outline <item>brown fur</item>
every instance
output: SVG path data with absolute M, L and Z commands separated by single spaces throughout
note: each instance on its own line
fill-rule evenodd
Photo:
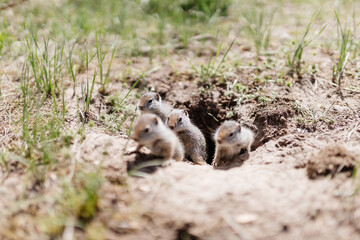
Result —
M 138 150 L 143 146 L 147 147 L 151 150 L 153 154 L 164 158 L 165 160 L 174 159 L 177 161 L 182 161 L 184 153 L 183 147 L 178 138 L 170 129 L 165 126 L 158 116 L 151 114 L 143 114 L 140 118 L 136 124 L 134 128 L 134 132 L 132 138 L 139 143 Z
M 167 121 L 168 126 L 176 133 L 183 145 L 185 152 L 185 154 L 190 156 L 194 163 L 201 164 L 201 165 L 206 164 L 207 155 L 206 148 L 206 142 L 204 136 L 200 130 L 193 124 L 191 122 L 188 116 L 188 113 L 184 110 L 174 109 L 170 114 Z M 183 120 L 179 121 L 180 117 Z

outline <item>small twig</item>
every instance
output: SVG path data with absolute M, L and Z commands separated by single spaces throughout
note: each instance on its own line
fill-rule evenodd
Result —
M 316 77 L 317 80 L 322 80 L 320 81 L 326 82 L 333 86 L 337 87 L 338 85 L 330 81 L 320 77 Z
M 357 111 L 352 108 L 348 103 L 349 102 L 345 102 L 345 103 L 347 106 L 354 114 L 355 115 L 359 118 L 357 119 L 360 119 L 360 117 Z
M 316 90 L 315 92 L 316 88 L 314 88 L 314 87 L 310 81 L 310 80 L 306 78 L 306 82 L 310 85 L 309 86 L 313 87 L 309 89 L 314 93 L 315 94 L 316 94 Z
M 359 134 L 356 132 L 354 132 L 355 135 L 359 138 L 360 138 Z
M 318 119 L 320 119 L 327 114 L 328 111 L 332 108 L 336 101 L 337 100 L 334 100 L 330 107 L 323 112 L 321 116 L 318 117 Z
M 351 135 L 358 129 L 360 122 L 360 121 L 356 123 L 354 128 L 349 132 L 347 139 L 347 141 L 350 141 Z
M 317 79 L 322 81 L 326 82 L 335 87 L 339 87 L 339 85 L 328 80 L 318 77 L 317 78 Z M 357 90 L 349 88 L 342 88 L 340 89 L 345 90 L 356 93 L 360 93 L 360 90 Z

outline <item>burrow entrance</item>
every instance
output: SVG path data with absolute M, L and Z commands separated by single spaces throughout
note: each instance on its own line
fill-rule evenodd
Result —
M 226 120 L 226 112 L 230 109 L 234 108 L 236 104 L 235 98 L 231 96 L 219 96 L 218 92 L 214 93 L 209 93 L 197 95 L 192 97 L 191 99 L 181 103 L 176 103 L 174 107 L 188 109 L 189 114 L 190 118 L 195 125 L 202 131 L 206 139 L 207 149 L 208 156 L 207 163 L 211 164 L 214 156 L 215 150 L 215 146 L 214 135 L 216 130 L 222 122 Z M 238 118 L 237 114 L 228 119 L 236 120 Z
M 175 103 L 175 108 L 184 108 L 188 110 L 191 119 L 194 124 L 201 129 L 206 139 L 208 156 L 207 163 L 211 164 L 215 151 L 215 147 L 214 134 L 217 128 L 226 120 L 232 120 L 239 121 L 241 113 L 237 110 L 236 110 L 238 102 L 235 95 L 226 96 L 216 91 L 212 93 L 206 93 L 193 96 L 190 100 Z M 250 117 L 252 122 L 245 124 L 255 132 L 255 141 L 251 149 L 254 150 L 272 139 L 276 139 L 288 133 L 296 130 L 296 123 L 292 120 L 295 113 L 293 109 L 293 100 L 285 98 L 277 98 L 271 102 L 264 104 L 255 103 L 255 106 L 249 105 L 252 108 Z M 227 118 L 227 114 L 230 110 L 233 113 L 231 117 Z

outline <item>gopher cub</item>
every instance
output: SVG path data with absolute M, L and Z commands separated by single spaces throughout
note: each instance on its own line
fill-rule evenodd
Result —
M 242 149 L 246 149 L 250 155 L 251 146 L 254 140 L 254 134 L 249 128 L 243 127 L 235 121 L 225 121 L 217 130 L 215 134 L 216 148 L 215 153 L 215 157 L 211 165 L 217 166 L 220 161 L 225 161 L 232 160 L 236 155 L 240 153 Z
M 164 123 L 165 121 L 167 116 L 168 116 L 172 109 L 168 104 L 162 102 L 160 95 L 157 93 L 152 92 L 148 92 L 144 94 L 143 94 L 140 99 L 138 105 L 139 109 L 141 112 L 141 114 L 147 113 L 151 113 L 155 114 L 159 116 Z
M 185 151 L 185 155 L 189 155 L 193 162 L 197 164 L 202 164 L 200 165 L 206 164 L 207 153 L 206 152 L 206 142 L 204 136 L 200 130 L 191 122 L 187 111 L 179 109 L 174 109 L 168 117 L 166 122 L 170 129 L 171 129 L 176 133 L 180 140 L 183 145 Z
M 174 159 L 177 161 L 182 161 L 184 154 L 183 148 L 177 136 L 166 126 L 163 123 L 159 117 L 153 114 L 143 114 L 137 122 L 134 128 L 134 132 L 132 136 L 133 139 L 139 143 L 137 150 L 140 150 L 141 147 L 144 146 L 148 147 L 154 155 L 165 158 L 165 160 Z

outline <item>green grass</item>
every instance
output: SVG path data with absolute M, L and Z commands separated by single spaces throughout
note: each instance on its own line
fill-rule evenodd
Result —
M 52 209 L 45 215 L 39 217 L 40 228 L 50 236 L 56 236 L 62 233 L 67 224 L 72 224 L 82 229 L 86 228 L 87 223 L 93 218 L 97 210 L 97 206 L 99 197 L 99 190 L 104 179 L 99 176 L 100 171 L 89 172 L 91 173 L 78 172 L 71 182 L 64 181 L 62 193 L 58 196 Z
M 109 80 L 110 71 L 113 60 L 116 50 L 116 44 L 113 45 L 115 46 L 112 46 L 110 62 L 108 64 L 107 70 L 105 76 L 104 73 L 104 67 L 103 67 L 105 59 L 110 50 L 111 49 L 104 50 L 101 43 L 99 43 L 99 38 L 100 38 L 96 33 L 96 55 L 98 63 L 99 72 L 100 78 L 100 85 L 99 92 L 104 95 L 106 95 L 109 93 L 107 89 L 110 79 Z
M 339 59 L 337 63 L 333 68 L 332 81 L 340 86 L 338 87 L 341 88 L 341 81 L 343 77 L 344 73 L 344 70 L 348 62 L 352 44 L 353 46 L 353 42 L 354 34 L 356 30 L 360 23 L 355 26 L 353 30 L 348 29 L 347 26 L 342 26 L 338 15 L 336 11 L 335 9 L 334 12 L 336 17 L 338 30 L 340 36 L 339 51 Z
M 258 58 L 261 54 L 261 50 L 265 50 L 268 48 L 270 41 L 272 32 L 271 27 L 275 11 L 274 9 L 269 9 L 263 5 L 259 6 L 256 6 L 252 9 L 244 11 L 243 16 L 246 20 L 246 24 L 245 29 L 249 36 L 253 40 L 256 52 Z
M 298 77 L 301 76 L 301 68 L 303 57 L 303 52 L 306 47 L 323 32 L 326 26 L 326 23 L 316 34 L 313 30 L 313 24 L 314 22 L 317 18 L 320 12 L 321 11 L 316 11 L 313 15 L 304 32 L 301 38 L 298 42 L 295 50 L 292 57 L 291 58 L 289 54 L 288 56 L 288 65 L 290 69 L 288 74 L 293 75 L 294 71 L 295 72 L 297 73 Z
M 72 46 L 70 50 L 68 52 L 67 62 L 68 64 L 68 70 L 71 75 L 71 78 L 73 82 L 73 97 L 77 96 L 76 95 L 76 66 L 74 66 L 73 57 L 73 51 L 75 46 Z
M 36 102 L 36 95 L 31 91 L 29 72 L 29 66 L 25 64 L 21 80 L 22 102 L 22 116 L 20 120 L 22 128 L 22 146 L 17 150 L 20 156 L 24 159 L 29 172 L 31 173 L 31 177 L 35 179 L 35 182 L 43 181 L 48 168 L 51 168 L 52 164 L 57 163 L 57 154 L 61 148 L 58 147 L 63 145 L 61 136 L 66 133 L 62 133 L 62 121 L 59 121 L 57 113 L 54 108 L 54 114 L 49 117 L 45 117 L 45 114 L 41 110 L 43 102 Z
M 189 0 L 185 1 L 157 0 L 150 0 L 141 6 L 146 13 L 153 14 L 158 14 L 160 17 L 169 19 L 176 22 L 191 21 L 206 21 L 215 16 L 215 15 L 222 16 L 227 16 L 232 1 L 230 0 L 219 1 L 215 0 Z
M 89 119 L 90 102 L 91 102 L 94 89 L 95 85 L 95 81 L 97 74 L 96 70 L 95 70 L 91 81 L 89 83 L 89 79 L 87 78 L 85 86 L 82 82 L 81 86 L 82 100 L 83 109 L 80 113 L 81 120 L 83 124 L 87 122 Z
M 220 68 L 224 62 L 226 57 L 230 51 L 233 45 L 235 40 L 233 40 L 217 66 L 216 65 L 217 60 L 219 56 L 222 46 L 222 42 L 219 46 L 214 59 L 212 54 L 211 56 L 210 54 L 209 60 L 207 64 L 202 64 L 200 65 L 200 69 L 194 65 L 194 64 L 191 60 L 184 56 L 185 60 L 190 64 L 192 68 L 199 76 L 203 82 L 207 82 L 211 80 L 213 78 L 218 75 Z
M 220 1 L 208 0 L 192 1 L 163 1 L 153 0 L 146 2 L 118 0 L 101 1 L 97 0 L 67 0 L 59 4 L 52 5 L 46 2 L 40 3 L 31 3 L 26 9 L 16 8 L 15 14 L 22 17 L 12 19 L 11 24 L 4 18 L 0 18 L 4 23 L 2 28 L 0 24 L 0 44 L 9 45 L 8 40 L 12 40 L 22 36 L 30 30 L 40 36 L 48 35 L 53 39 L 60 41 L 73 41 L 80 46 L 86 39 L 92 49 L 97 35 L 102 37 L 102 41 L 99 47 L 103 48 L 105 53 L 107 49 L 114 49 L 114 35 L 121 39 L 122 44 L 118 52 L 130 56 L 142 56 L 146 55 L 152 58 L 158 54 L 162 55 L 167 53 L 169 46 L 165 44 L 175 39 L 182 43 L 186 49 L 189 38 L 196 34 L 209 31 L 217 28 L 214 20 L 228 15 L 232 0 Z M 150 55 L 142 50 L 145 45 L 152 48 Z M 15 28 L 16 35 L 12 36 L 8 30 L 10 27 Z M 42 8 L 46 8 L 47 12 L 42 12 Z M 169 37 L 170 33 L 175 37 Z M 104 69 L 104 77 L 106 72 Z
M 143 78 L 144 77 L 144 73 L 137 78 L 137 79 L 131 87 L 123 97 L 121 94 L 117 93 L 109 97 L 109 101 L 108 104 L 112 106 L 110 112 L 109 121 L 107 121 L 108 129 L 112 129 L 116 131 L 120 130 L 124 122 L 130 117 L 131 117 L 130 124 L 129 128 L 126 130 L 126 134 L 129 136 L 131 135 L 132 127 L 137 111 L 137 106 L 134 111 L 130 108 L 129 107 L 126 102 L 129 98 L 130 94 Z
M 0 20 L 0 53 L 2 53 L 2 52 L 6 46 L 8 46 L 13 42 L 14 38 L 14 36 L 10 33 L 9 28 L 8 20 L 4 19 L 2 20 Z

